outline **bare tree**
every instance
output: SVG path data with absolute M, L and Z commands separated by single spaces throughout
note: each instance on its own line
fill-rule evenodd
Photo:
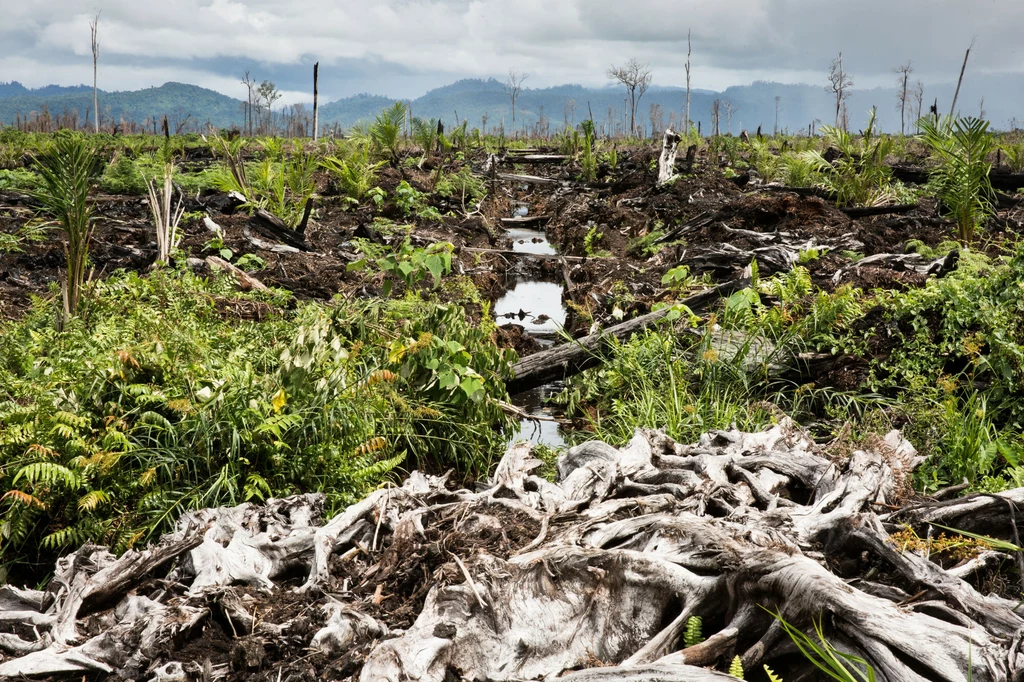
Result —
M 711 127 L 714 132 L 713 135 L 720 135 L 720 120 L 722 104 L 721 99 L 716 99 L 712 102 L 711 113 Z
M 829 85 L 826 90 L 832 92 L 836 99 L 835 125 L 839 128 L 841 121 L 841 111 L 844 100 L 849 96 L 848 89 L 853 86 L 853 80 L 844 70 L 842 58 L 842 52 L 838 52 L 838 57 L 831 62 L 829 76 Z
M 250 76 L 250 72 L 246 70 L 244 78 L 241 83 L 247 87 L 247 95 L 246 112 L 248 127 L 248 136 L 252 137 L 253 131 L 253 114 L 252 110 L 253 106 L 253 98 L 255 82 Z
M 99 51 L 98 32 L 98 27 L 99 13 L 97 13 L 92 21 L 90 21 L 91 37 L 91 47 L 93 56 L 94 68 L 94 103 L 93 107 L 94 113 L 94 131 L 98 134 L 100 126 L 100 118 L 98 106 L 97 69 Z
M 896 68 L 894 71 L 898 76 L 897 85 L 899 89 L 897 93 L 897 97 L 901 114 L 901 134 L 906 135 L 905 116 L 908 100 L 908 84 L 909 76 L 913 71 L 910 61 Z
M 256 94 L 258 101 L 265 103 L 268 117 L 266 123 L 266 132 L 273 132 L 273 120 L 272 105 L 283 96 L 272 81 L 264 80 L 258 88 Z
M 686 91 L 685 114 L 685 121 L 680 127 L 684 134 L 689 134 L 690 126 L 690 114 L 691 92 L 690 82 L 691 70 L 691 55 L 692 51 L 691 36 L 691 31 L 688 30 L 687 42 L 688 46 L 687 59 L 685 66 L 686 78 Z
M 527 78 L 529 74 L 519 72 L 514 68 L 509 70 L 508 79 L 504 85 L 505 91 L 510 100 L 512 111 L 512 124 L 513 134 L 516 130 L 516 103 L 522 91 L 522 82 Z
M 664 112 L 662 106 L 656 103 L 650 103 L 650 113 L 649 111 L 652 133 L 653 136 L 657 131 L 664 131 Z
M 726 112 L 727 122 L 727 131 L 730 136 L 731 134 L 731 121 L 733 114 L 739 110 L 738 105 L 734 105 L 730 100 L 726 100 L 724 104 Z
M 318 100 L 318 62 L 315 62 L 313 70 L 313 123 L 312 140 L 316 142 L 318 138 L 319 115 Z
M 774 126 L 773 135 L 778 135 L 779 129 L 779 115 L 781 108 L 781 96 L 776 95 L 774 99 L 775 103 L 775 121 Z
M 923 83 L 918 80 L 911 93 L 914 105 L 916 105 L 915 128 L 918 133 L 920 132 L 919 122 L 922 116 L 924 89 Z
M 636 119 L 637 107 L 641 98 L 648 88 L 652 80 L 652 76 L 649 65 L 638 62 L 635 58 L 631 58 L 625 65 L 620 67 L 612 66 L 608 71 L 608 77 L 619 82 L 626 87 L 630 119 L 630 134 L 635 135 L 637 130 Z
M 564 123 L 566 128 L 571 129 L 575 128 L 575 112 L 578 106 L 575 99 L 567 98 L 564 105 Z

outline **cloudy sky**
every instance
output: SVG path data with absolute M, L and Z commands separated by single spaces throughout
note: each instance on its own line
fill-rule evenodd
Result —
M 511 66 L 528 73 L 527 88 L 570 83 L 605 85 L 608 65 L 634 57 L 651 64 L 656 85 L 683 85 L 687 30 L 693 31 L 693 87 L 717 90 L 759 79 L 824 84 L 828 63 L 840 49 L 858 88 L 892 84 L 894 66 L 912 59 L 917 77 L 933 83 L 955 80 L 964 48 L 975 39 L 970 68 L 978 72 L 1024 72 L 1024 57 L 1019 36 L 1024 23 L 1024 0 L 523 0 L 159 0 L 0 0 L 0 81 L 17 80 L 30 87 L 92 83 L 88 20 L 99 10 L 100 87 L 107 90 L 137 89 L 173 81 L 193 83 L 244 99 L 240 78 L 247 69 L 257 80 L 272 79 L 285 93 L 284 103 L 307 100 L 312 62 L 321 62 L 321 93 L 329 100 L 362 92 L 410 98 L 462 77 L 504 77 Z

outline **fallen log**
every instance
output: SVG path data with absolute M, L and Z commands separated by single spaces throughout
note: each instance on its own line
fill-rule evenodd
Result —
M 600 351 L 612 339 L 624 339 L 657 323 L 671 313 L 671 307 L 626 321 L 580 339 L 526 357 L 513 366 L 513 377 L 505 384 L 510 394 L 516 394 L 556 380 L 564 379 L 601 363 Z M 749 285 L 749 278 L 743 278 L 722 284 L 679 301 L 695 313 L 706 309 L 719 300 Z
M 851 218 L 858 218 L 878 215 L 895 214 L 905 214 L 918 208 L 918 204 L 895 204 L 897 205 L 858 207 L 841 207 L 840 210 Z
M 535 216 L 527 216 L 519 217 L 501 218 L 502 225 L 509 227 L 538 227 L 544 225 L 550 220 L 550 216 L 546 215 L 537 215 Z
M 302 251 L 311 251 L 302 234 L 289 228 L 280 218 L 263 209 L 257 209 L 253 216 L 257 219 L 254 222 L 258 229 L 270 237 Z M 310 204 L 306 203 L 308 209 Z
M 568 160 L 568 156 L 557 154 L 510 154 L 505 159 L 505 163 L 510 164 L 561 164 Z
M 529 175 L 497 173 L 496 177 L 500 180 L 524 183 L 529 184 L 543 184 L 558 185 L 563 184 L 561 180 L 551 178 Z
M 266 285 L 254 277 L 227 261 L 216 256 L 209 256 L 204 260 L 209 267 L 219 269 L 228 272 L 237 280 L 242 291 L 259 290 L 263 290 L 267 289 Z

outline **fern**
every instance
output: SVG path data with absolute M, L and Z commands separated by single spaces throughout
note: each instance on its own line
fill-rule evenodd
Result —
M 782 678 L 778 677 L 774 671 L 765 664 L 763 667 L 768 678 L 769 682 L 783 682 Z
M 736 655 L 732 660 L 729 669 L 728 674 L 741 680 L 744 680 L 744 672 L 740 656 Z
M 684 644 L 686 648 L 694 646 L 704 641 L 702 634 L 702 617 L 698 616 L 692 616 L 687 619 L 686 628 L 684 634 Z
M 87 493 L 79 499 L 78 504 L 79 511 L 84 512 L 93 512 L 101 506 L 109 504 L 111 500 L 110 494 L 102 490 L 94 490 Z
M 16 485 L 21 479 L 33 484 L 43 484 L 47 486 L 52 486 L 61 483 L 70 488 L 77 488 L 82 484 L 79 474 L 62 465 L 50 462 L 36 462 L 23 466 L 14 477 L 12 484 Z

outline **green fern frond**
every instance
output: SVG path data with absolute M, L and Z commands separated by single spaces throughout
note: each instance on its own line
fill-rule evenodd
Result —
M 78 488 L 81 484 L 80 474 L 64 466 L 51 462 L 35 462 L 23 466 L 15 476 L 12 483 L 16 485 L 21 479 L 33 484 L 43 484 L 49 486 L 61 483 L 70 488 Z
M 92 512 L 101 506 L 109 504 L 111 500 L 110 494 L 102 490 L 93 490 L 81 497 L 78 502 L 78 509 L 82 512 Z
M 770 682 L 783 682 L 782 678 L 778 677 L 774 671 L 765 664 L 763 667 L 768 678 Z
M 694 646 L 704 641 L 702 633 L 702 617 L 698 616 L 692 616 L 687 619 L 686 628 L 684 634 L 684 644 L 686 648 Z
M 744 671 L 742 665 L 741 659 L 738 655 L 733 658 L 729 668 L 728 674 L 741 680 L 744 680 Z

